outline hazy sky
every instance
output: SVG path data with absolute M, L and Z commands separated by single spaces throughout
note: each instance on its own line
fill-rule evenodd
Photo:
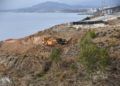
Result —
M 99 4 L 100 5 L 102 1 L 103 0 L 0 0 L 0 9 L 11 9 L 22 8 L 27 7 L 38 4 L 43 2 L 50 1 L 55 1 L 69 4 L 77 4 L 81 3 L 85 4 L 86 2 L 90 4 Z M 107 2 L 112 3 L 116 1 L 117 3 L 120 2 L 120 0 L 106 0 Z

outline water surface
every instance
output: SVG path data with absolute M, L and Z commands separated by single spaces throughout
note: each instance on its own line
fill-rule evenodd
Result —
M 88 15 L 78 15 L 75 13 L 0 13 L 0 40 L 3 40 L 11 38 L 18 38 L 22 37 L 35 33 L 35 32 L 43 30 L 54 25 L 68 22 L 80 20 L 86 17 Z

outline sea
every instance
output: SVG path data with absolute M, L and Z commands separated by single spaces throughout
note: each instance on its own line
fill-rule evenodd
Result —
M 39 31 L 41 31 L 58 24 L 66 23 L 74 21 L 78 21 L 81 20 L 86 17 L 90 15 L 79 15 L 76 13 L 20 13 L 4 12 L 6 13 L 2 12 L 0 14 L 0 41 L 8 39 L 16 39 L 24 37 L 35 33 Z

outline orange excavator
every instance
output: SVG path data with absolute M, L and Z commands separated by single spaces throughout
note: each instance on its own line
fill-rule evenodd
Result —
M 44 37 L 43 42 L 43 44 L 49 46 L 53 46 L 57 44 L 64 45 L 68 43 L 69 42 L 65 40 L 67 39 L 58 38 L 54 37 Z

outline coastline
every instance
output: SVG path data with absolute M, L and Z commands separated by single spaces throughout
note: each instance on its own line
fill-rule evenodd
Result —
M 0 44 L 0 86 L 1 84 L 5 86 L 9 85 L 14 86 L 42 86 L 40 85 L 47 86 L 45 85 L 54 86 L 77 86 L 79 85 L 84 86 L 88 85 L 97 86 L 102 85 L 109 86 L 112 84 L 116 84 L 116 86 L 119 84 L 120 78 L 119 80 L 120 72 L 120 71 L 118 67 L 120 66 L 120 57 L 119 59 L 120 53 L 120 25 L 119 27 L 120 19 L 118 18 L 113 20 L 109 20 L 108 23 L 101 26 L 101 23 L 100 25 L 96 27 L 96 24 L 92 25 L 87 24 L 83 25 L 75 25 L 70 23 L 57 25 L 54 26 L 45 30 L 41 31 L 38 32 L 29 36 L 19 39 L 11 39 L 4 41 Z M 107 69 L 105 73 L 97 71 L 98 72 L 92 75 L 91 74 L 90 80 L 88 77 L 86 80 L 86 76 L 88 76 L 88 73 L 87 73 L 85 68 L 83 67 L 79 61 L 80 58 L 78 58 L 81 50 L 79 49 L 83 46 L 80 46 L 80 42 L 89 31 L 93 31 L 95 33 L 92 33 L 93 38 L 91 39 L 93 43 L 98 49 L 102 50 L 106 49 L 108 53 L 108 55 L 110 62 L 107 67 Z M 92 50 L 94 49 L 93 47 Z M 95 53 L 96 55 L 96 50 Z M 104 53 L 103 51 L 102 54 Z
M 55 25 L 61 24 L 65 22 L 77 21 L 82 19 L 82 18 L 86 17 L 85 15 L 81 16 L 82 15 L 78 15 L 75 13 L 76 14 L 72 13 L 74 14 L 64 13 L 66 14 L 60 13 L 53 13 L 55 14 L 49 13 L 29 13 L 31 14 L 27 13 L 28 14 L 17 13 L 19 14 L 13 13 L 8 14 L 10 13 L 3 14 L 5 13 L 1 14 L 0 19 L 1 19 L 0 24 L 0 25 L 2 29 L 0 29 L 1 34 L 0 39 L 1 40 L 9 39 L 14 38 L 19 38 L 23 37 L 36 33 L 38 31 L 40 31 L 46 29 Z

